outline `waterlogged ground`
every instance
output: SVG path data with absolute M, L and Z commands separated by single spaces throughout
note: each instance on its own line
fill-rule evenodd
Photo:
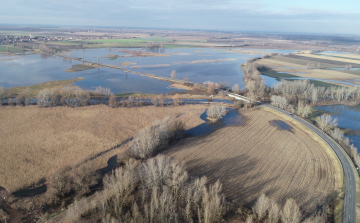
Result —
M 169 56 L 153 57 L 125 57 L 109 58 L 108 56 L 113 54 L 121 56 L 130 55 L 119 51 L 124 49 L 119 49 L 115 48 L 109 49 L 97 49 L 73 50 L 66 55 L 75 58 L 82 58 L 84 54 L 84 60 L 96 63 L 99 59 L 99 63 L 115 65 L 124 68 L 140 72 L 153 74 L 166 77 L 170 77 L 171 70 L 177 70 L 176 78 L 179 79 L 189 78 L 189 81 L 196 82 L 202 82 L 209 81 L 223 83 L 231 87 L 236 83 L 244 88 L 243 77 L 243 72 L 240 65 L 249 59 L 262 54 L 252 54 L 249 50 L 242 52 L 238 49 L 234 50 L 222 48 L 210 49 L 212 48 L 188 48 L 168 49 L 156 52 Z M 73 84 L 84 89 L 91 90 L 98 86 L 107 87 L 111 89 L 114 94 L 134 92 L 145 93 L 166 93 L 176 91 L 170 87 L 170 83 L 130 73 L 126 74 L 124 71 L 107 68 L 100 68 L 77 72 L 64 72 L 69 69 L 74 65 L 82 63 L 78 61 L 64 59 L 60 57 L 36 54 L 27 54 L 25 55 L 7 56 L 1 55 L 0 60 L 0 86 L 8 87 L 31 85 L 53 80 L 69 79 L 77 77 L 84 77 L 84 80 Z M 277 82 L 274 78 L 266 78 L 265 81 L 269 86 Z M 283 50 L 271 50 L 270 52 L 288 53 L 293 51 Z M 131 65 L 126 66 L 120 64 L 128 61 Z M 129 50 L 146 51 L 140 48 L 135 49 L 133 48 Z M 157 67 L 148 67 L 155 65 L 162 65 Z
M 339 105 L 329 105 L 325 106 L 320 106 L 316 107 L 317 110 L 326 111 L 326 112 L 335 113 L 332 117 L 337 118 L 338 122 L 338 126 L 342 128 L 348 128 L 352 130 L 360 132 L 360 105 L 355 106 Z M 350 138 L 355 147 L 357 147 L 359 152 L 360 152 L 360 135 L 356 134 L 353 134 L 349 135 L 344 135 L 349 138 Z

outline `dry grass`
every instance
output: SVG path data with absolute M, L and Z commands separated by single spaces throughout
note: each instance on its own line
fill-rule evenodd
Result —
M 84 79 L 83 77 L 78 77 L 80 78 L 76 78 L 67 80 L 58 80 L 46 82 L 34 85 L 27 86 L 15 87 L 10 88 L 5 91 L 7 97 L 16 97 L 19 93 L 25 89 L 29 88 L 31 90 L 31 94 L 32 96 L 36 96 L 39 92 L 40 90 L 48 88 L 61 88 L 63 87 L 72 85 L 75 82 L 80 81 Z
M 340 56 L 338 57 L 331 57 L 318 55 L 312 54 L 301 54 L 301 56 L 312 58 L 322 59 L 334 61 L 339 61 L 343 62 L 350 63 L 360 64 L 360 61 L 356 59 L 340 58 L 338 58 L 342 56 L 346 56 L 348 55 L 340 54 L 336 54 L 332 56 Z
M 76 108 L 59 107 L 51 108 L 39 108 L 35 106 L 21 107 L 6 107 L 0 109 L 0 139 L 1 143 L 0 164 L 0 185 L 12 191 L 37 182 L 53 169 L 70 165 L 104 152 L 101 156 L 91 160 L 93 170 L 106 167 L 109 158 L 126 150 L 127 146 L 126 140 L 134 136 L 137 132 L 157 119 L 162 119 L 168 116 L 173 117 L 179 116 L 185 123 L 185 129 L 191 128 L 204 122 L 199 117 L 207 107 L 203 105 L 192 105 L 160 108 L 151 106 L 135 108 L 110 108 L 105 105 Z
M 268 66 L 273 68 L 273 70 L 280 72 L 286 72 L 300 77 L 309 78 L 323 79 L 332 80 L 344 81 L 351 80 L 355 80 L 359 79 L 359 75 L 351 74 L 352 73 L 347 73 L 335 70 L 317 69 L 307 69 L 305 65 L 298 64 L 296 63 L 292 63 L 293 61 L 288 62 L 275 59 L 263 59 L 255 62 L 257 63 Z M 279 59 L 279 56 L 275 57 Z M 332 84 L 334 83 L 332 82 L 328 82 Z M 340 83 L 335 83 L 338 84 Z
M 183 84 L 178 83 L 175 83 L 171 84 L 172 89 L 173 88 L 180 89 L 189 90 L 193 90 L 193 87 L 190 87 Z
M 188 62 L 190 61 L 181 61 L 173 62 L 173 64 L 190 64 L 205 63 L 219 62 L 226 61 L 236 61 L 236 59 L 218 59 L 208 60 L 205 59 L 201 60 L 197 60 Z
M 138 65 L 130 67 L 133 69 L 140 68 L 148 68 L 163 67 L 167 67 L 171 65 L 169 64 L 155 64 L 153 65 Z
M 322 204 L 332 191 L 341 187 L 342 183 L 341 167 L 333 152 L 309 132 L 305 131 L 299 124 L 293 123 L 280 116 L 263 110 L 253 110 L 251 111 L 244 111 L 245 125 L 234 127 L 228 127 L 221 129 L 206 136 L 186 139 L 168 150 L 166 154 L 186 163 L 188 171 L 192 175 L 200 176 L 205 175 L 213 182 L 219 179 L 224 185 L 223 190 L 227 198 L 236 201 L 240 204 L 253 205 L 256 198 L 264 192 L 268 197 L 275 199 L 283 207 L 287 198 L 294 198 L 304 212 L 309 213 L 316 210 L 316 204 Z M 284 121 L 291 126 L 290 130 L 280 130 L 271 124 L 274 119 Z

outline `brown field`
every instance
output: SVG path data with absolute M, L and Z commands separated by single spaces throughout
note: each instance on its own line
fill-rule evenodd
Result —
M 163 108 L 150 106 L 137 108 L 110 108 L 104 105 L 75 108 L 62 107 L 48 108 L 39 108 L 35 106 L 23 107 L 0 107 L 0 140 L 1 144 L 0 163 L 0 186 L 12 191 L 34 184 L 47 175 L 51 170 L 68 165 L 72 165 L 85 160 L 91 160 L 91 165 L 94 170 L 106 167 L 109 158 L 126 150 L 127 146 L 126 141 L 132 137 L 142 128 L 149 125 L 157 119 L 162 119 L 167 116 L 178 116 L 185 121 L 187 130 L 204 122 L 199 117 L 207 107 L 203 105 L 190 105 L 175 107 L 167 107 Z
M 300 77 L 321 79 L 330 80 L 346 81 L 351 82 L 356 84 L 360 84 L 359 80 L 360 78 L 359 76 L 360 72 L 356 71 L 338 70 L 316 69 L 307 69 L 306 64 L 309 62 L 313 62 L 316 66 L 316 61 L 311 58 L 302 57 L 304 60 L 297 58 L 293 58 L 281 56 L 276 56 L 266 59 L 262 59 L 255 62 L 257 63 L 266 65 L 270 67 L 274 70 L 280 72 L 286 72 Z M 339 65 L 323 63 L 321 63 L 321 67 L 322 66 L 330 68 L 340 67 Z M 342 85 L 337 83 L 335 84 Z
M 325 143 L 300 124 L 286 117 L 282 117 L 263 109 L 258 109 L 243 112 L 245 123 L 239 126 L 226 127 L 202 137 L 194 137 L 183 140 L 165 152 L 167 154 L 185 163 L 190 174 L 196 176 L 207 176 L 211 184 L 219 179 L 223 185 L 223 191 L 228 199 L 247 206 L 251 206 L 259 195 L 263 193 L 274 199 L 282 206 L 287 198 L 295 198 L 305 215 L 313 212 L 318 204 L 323 204 L 326 198 L 332 191 L 341 187 L 343 182 L 341 166 L 334 153 Z M 275 120 L 284 121 L 290 126 L 288 130 L 284 130 L 270 123 Z
M 334 54 L 331 56 L 340 56 L 338 57 L 330 57 L 321 55 L 311 54 L 300 54 L 304 57 L 308 57 L 312 59 L 314 59 L 314 61 L 316 61 L 318 60 L 319 62 L 324 61 L 328 61 L 325 63 L 331 63 L 336 64 L 341 66 L 342 65 L 352 64 L 355 66 L 359 67 L 360 61 L 356 59 L 346 58 L 341 58 L 341 57 L 346 55 L 341 54 Z M 300 56 L 300 55 L 296 55 L 296 56 Z

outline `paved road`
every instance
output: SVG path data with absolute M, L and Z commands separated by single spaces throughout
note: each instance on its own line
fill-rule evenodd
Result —
M 328 143 L 330 147 L 334 150 L 340 161 L 343 168 L 345 179 L 345 191 L 344 206 L 343 219 L 343 223 L 356 223 L 356 178 L 353 167 L 346 155 L 336 142 L 335 142 L 328 136 L 320 130 L 313 125 L 302 119 L 294 115 L 293 118 L 307 127 L 321 137 L 324 141 Z M 273 109 L 290 116 L 290 113 L 281 109 L 277 108 L 270 105 L 263 104 L 261 106 Z

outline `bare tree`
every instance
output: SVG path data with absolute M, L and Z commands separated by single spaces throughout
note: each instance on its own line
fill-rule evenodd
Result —
M 266 194 L 261 194 L 258 198 L 255 204 L 252 208 L 253 212 L 257 214 L 258 220 L 261 220 L 266 214 L 267 209 L 268 211 L 269 205 L 269 199 L 264 195 Z
M 216 84 L 214 83 L 209 83 L 208 86 L 208 94 L 211 95 L 215 94 Z
M 277 223 L 279 221 L 280 215 L 280 210 L 276 202 L 274 201 L 276 200 L 269 200 L 269 202 L 268 217 L 269 223 Z
M 176 79 L 176 70 L 172 70 L 171 75 L 171 79 Z
M 311 111 L 312 107 L 308 105 L 304 104 L 306 103 L 302 101 L 300 101 L 298 102 L 297 113 L 300 117 L 307 118 Z
M 208 108 L 206 113 L 209 118 L 217 120 L 221 118 L 226 115 L 226 107 L 223 105 L 215 104 L 213 104 Z
M 286 109 L 287 108 L 289 103 L 288 102 L 286 98 L 281 96 L 274 95 L 272 96 L 271 97 L 271 104 L 276 107 L 283 109 Z
M 182 102 L 181 98 L 179 94 L 175 94 L 172 98 L 175 106 L 179 106 Z
M 320 115 L 322 116 L 316 118 L 316 120 L 320 129 L 326 132 L 330 130 L 332 128 L 337 126 L 337 118 L 333 119 L 332 119 L 331 115 L 327 114 Z
M 232 87 L 232 91 L 236 93 L 237 93 L 240 91 L 240 87 L 239 84 L 236 84 Z
M 299 208 L 295 200 L 291 198 L 287 200 L 284 206 L 281 214 L 281 218 L 284 223 L 299 223 L 301 218 L 301 213 Z
M 116 95 L 112 94 L 109 99 L 109 106 L 113 108 L 115 108 L 119 107 L 119 101 L 117 101 L 115 96 Z

